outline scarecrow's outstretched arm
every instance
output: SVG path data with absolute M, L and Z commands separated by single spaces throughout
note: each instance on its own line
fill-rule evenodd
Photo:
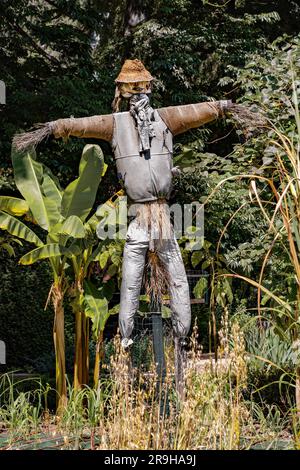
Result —
M 205 102 L 193 104 L 167 107 L 158 109 L 159 114 L 174 136 L 175 135 L 182 133 L 192 128 L 196 128 L 204 124 L 223 116 L 227 108 L 228 110 L 233 103 L 229 100 L 222 101 Z
M 112 113 L 108 115 L 98 115 L 89 117 L 79 118 L 75 118 L 59 119 L 55 121 L 52 121 L 51 125 L 53 129 L 53 133 L 56 139 L 57 138 L 61 137 L 66 138 L 71 135 L 83 138 L 97 138 L 105 140 L 110 142 L 112 138 L 113 130 L 113 118 Z
M 56 139 L 57 137 L 68 138 L 70 135 L 85 138 L 96 138 L 105 140 L 109 142 L 112 140 L 113 128 L 113 115 L 100 115 L 82 118 L 76 118 L 58 119 L 58 120 L 36 125 L 36 129 L 31 131 L 15 135 L 13 139 L 13 145 L 17 150 L 21 151 L 25 150 L 29 147 L 35 147 L 42 141 L 51 135 L 54 135 Z

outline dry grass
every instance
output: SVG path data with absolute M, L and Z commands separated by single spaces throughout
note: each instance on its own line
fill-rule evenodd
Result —
M 257 405 L 247 402 L 243 398 L 243 391 L 247 385 L 247 370 L 245 346 L 242 333 L 238 325 L 234 324 L 228 334 L 231 346 L 227 356 L 227 367 L 212 367 L 208 364 L 200 373 L 198 368 L 201 352 L 196 337 L 196 330 L 192 338 L 192 348 L 188 356 L 188 364 L 185 375 L 185 397 L 181 400 L 177 397 L 174 387 L 174 349 L 169 345 L 167 349 L 167 374 L 163 385 L 158 386 L 159 382 L 155 372 L 155 363 L 146 373 L 133 369 L 128 354 L 121 349 L 119 337 L 115 339 L 115 354 L 110 363 L 109 368 L 111 382 L 106 398 L 102 398 L 97 424 L 94 429 L 93 438 L 95 449 L 147 449 L 151 450 L 172 449 L 176 450 L 193 449 L 243 449 L 257 442 L 276 441 L 283 430 L 267 419 Z M 63 426 L 61 431 L 66 432 L 68 426 Z
M 257 204 L 268 227 L 266 231 L 266 240 L 271 234 L 273 238 L 263 258 L 258 280 L 251 279 L 240 274 L 221 274 L 220 276 L 237 278 L 247 282 L 257 289 L 257 308 L 260 325 L 265 315 L 267 322 L 271 319 L 282 336 L 292 345 L 298 347 L 300 340 L 299 320 L 300 316 L 300 120 L 299 105 L 297 97 L 297 83 L 294 77 L 291 84 L 293 91 L 293 98 L 290 104 L 293 109 L 295 130 L 285 134 L 277 127 L 270 122 L 266 126 L 262 120 L 257 122 L 257 127 L 265 127 L 271 136 L 267 138 L 268 145 L 273 149 L 273 163 L 266 173 L 261 174 L 245 174 L 230 176 L 220 181 L 205 201 L 205 205 L 212 199 L 216 191 L 227 182 L 237 179 L 248 179 L 250 184 L 250 199 L 253 204 Z M 292 295 L 280 287 L 275 292 L 264 286 L 264 276 L 275 248 L 280 249 L 284 258 L 289 260 L 291 277 L 294 281 Z M 232 113 L 245 122 L 246 128 L 250 130 L 251 120 L 255 124 L 255 116 L 250 114 L 247 122 L 247 111 L 237 105 L 232 108 Z M 299 359 L 295 366 L 295 374 L 296 380 L 295 395 L 298 418 L 300 420 L 300 367 Z M 245 204 L 242 204 L 230 218 L 223 230 L 217 246 L 217 255 L 220 248 L 220 242 L 232 221 Z M 270 299 L 270 304 L 263 306 L 261 302 L 263 293 Z
M 87 388 L 79 391 L 69 390 L 69 400 L 64 412 L 60 417 L 49 415 L 48 411 L 37 414 L 28 397 L 23 395 L 11 400 L 9 406 L 2 408 L 0 419 L 9 438 L 7 448 L 14 448 L 17 442 L 31 441 L 40 433 L 45 433 L 62 449 L 77 449 L 87 445 L 93 449 L 140 449 L 151 450 L 172 449 L 176 450 L 209 449 L 246 449 L 257 443 L 275 443 L 279 438 L 283 438 L 293 446 L 291 432 L 286 432 L 286 424 L 278 414 L 278 410 L 273 405 L 266 414 L 258 405 L 244 400 L 243 391 L 247 385 L 247 367 L 243 336 L 239 326 L 235 323 L 229 333 L 230 347 L 227 357 L 227 367 L 213 367 L 209 364 L 199 372 L 199 362 L 201 358 L 201 350 L 198 346 L 195 333 L 192 338 L 192 348 L 189 354 L 185 377 L 185 397 L 180 401 L 176 394 L 174 384 L 174 349 L 167 345 L 167 374 L 163 385 L 159 388 L 154 363 L 147 372 L 133 369 L 128 354 L 121 349 L 119 336 L 114 341 L 114 354 L 108 366 L 108 377 L 98 390 Z M 226 345 L 223 340 L 223 352 Z
M 230 108 L 228 112 L 231 117 L 236 124 L 238 128 L 242 130 L 245 138 L 249 138 L 254 135 L 255 135 L 267 126 L 268 122 L 266 118 L 259 112 L 255 112 L 248 109 L 250 108 L 239 104 L 234 103 Z

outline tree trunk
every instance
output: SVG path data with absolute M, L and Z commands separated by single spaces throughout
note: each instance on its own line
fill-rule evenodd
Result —
M 82 384 L 85 385 L 89 385 L 89 319 L 85 316 L 84 312 L 81 313 L 82 317 Z
M 89 385 L 89 319 L 85 316 L 84 312 L 80 311 L 80 307 L 78 305 L 78 309 L 75 313 L 75 350 L 74 373 L 74 386 L 75 390 L 81 389 L 83 385 Z
M 74 373 L 74 389 L 79 390 L 82 385 L 82 322 L 80 309 L 75 312 L 75 350 Z
M 94 388 L 97 389 L 99 385 L 101 363 L 103 359 L 103 331 L 101 331 L 98 338 L 96 345 L 96 352 L 94 370 Z
M 55 314 L 53 332 L 56 361 L 56 380 L 57 402 L 57 413 L 60 414 L 67 403 L 66 369 L 65 364 L 65 349 L 64 326 L 63 292 L 61 284 L 55 284 L 52 291 L 52 296 Z
M 131 57 L 132 53 L 133 40 L 134 36 L 133 33 L 136 27 L 136 26 L 140 24 L 146 20 L 146 13 L 145 2 L 141 0 L 126 0 L 124 7 L 123 14 L 122 29 L 120 32 L 123 36 L 125 40 L 122 55 L 122 62 Z
M 134 28 L 146 19 L 145 6 L 145 2 L 140 0 L 127 0 L 126 3 L 124 15 L 124 36 L 131 35 Z

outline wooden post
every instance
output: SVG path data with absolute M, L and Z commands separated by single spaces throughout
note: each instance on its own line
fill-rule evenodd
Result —
M 157 380 L 157 395 L 160 402 L 160 415 L 168 414 L 169 412 L 168 395 L 164 388 L 164 383 L 166 375 L 166 368 L 164 348 L 163 327 L 161 312 L 161 306 L 151 302 L 150 306 L 152 315 L 151 314 L 152 321 L 153 343 L 154 359 L 156 364 Z
M 185 389 L 184 388 L 184 373 L 186 358 L 185 350 L 184 350 L 182 342 L 182 339 L 175 335 L 174 336 L 174 343 L 175 365 L 175 377 L 176 389 L 178 396 L 183 401 Z

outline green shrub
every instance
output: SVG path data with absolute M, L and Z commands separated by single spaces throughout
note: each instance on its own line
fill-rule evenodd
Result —
M 55 362 L 52 329 L 53 331 L 53 309 L 49 303 L 47 310 L 44 309 L 51 283 L 51 276 L 47 262 L 37 263 L 29 267 L 18 264 L 18 260 L 25 251 L 23 247 L 16 247 L 16 257 L 8 257 L 7 252 L 0 252 L 1 279 L 0 290 L 0 339 L 6 343 L 6 366 L 1 367 L 2 371 L 18 369 L 29 372 L 38 372 L 52 375 L 55 370 Z M 68 368 L 72 367 L 72 359 L 73 313 L 66 309 L 66 345 Z

